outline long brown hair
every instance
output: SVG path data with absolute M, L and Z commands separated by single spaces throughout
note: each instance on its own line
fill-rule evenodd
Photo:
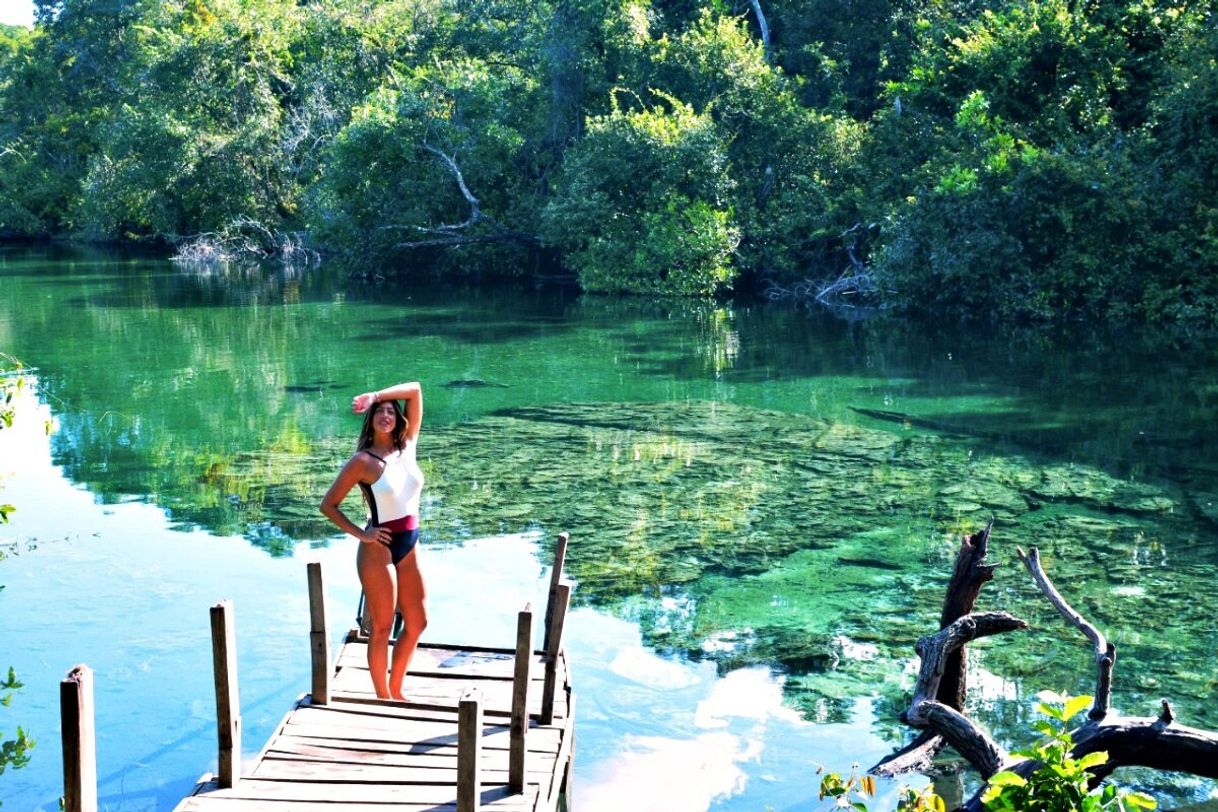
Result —
M 408 426 L 408 422 L 397 399 L 391 401 L 395 415 L 395 425 L 391 432 L 391 437 L 394 448 L 401 450 L 405 444 L 405 436 Z M 365 413 L 363 423 L 357 443 L 357 451 L 372 447 L 374 437 L 373 418 L 376 410 L 384 401 L 372 404 Z

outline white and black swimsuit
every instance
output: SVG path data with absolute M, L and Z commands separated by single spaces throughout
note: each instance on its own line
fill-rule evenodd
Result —
M 415 441 L 407 440 L 404 447 L 383 458 L 368 449 L 363 450 L 383 463 L 381 475 L 371 484 L 361 482 L 360 486 L 369 510 L 371 526 L 383 527 L 391 531 L 392 537 L 388 545 L 395 565 L 405 558 L 415 546 L 419 538 L 418 516 L 424 476 L 417 462 Z

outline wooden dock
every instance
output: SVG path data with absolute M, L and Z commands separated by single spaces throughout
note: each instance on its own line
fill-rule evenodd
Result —
M 574 694 L 562 635 L 571 586 L 560 578 L 567 540 L 564 533 L 557 542 L 541 647 L 533 646 L 531 607 L 518 613 L 516 648 L 419 645 L 404 683 L 407 703 L 375 698 L 366 660 L 367 636 L 362 617 L 346 636 L 336 659 L 330 663 L 319 564 L 309 564 L 313 690 L 296 701 L 256 758 L 242 763 L 231 602 L 212 608 L 213 651 L 216 669 L 219 770 L 204 776 L 174 812 L 474 812 L 481 809 L 508 812 L 546 812 L 571 807 L 571 773 L 574 755 Z M 75 790 L 65 762 L 65 798 L 84 797 L 87 803 L 66 812 L 91 812 L 88 788 Z M 75 735 L 64 720 L 65 753 Z

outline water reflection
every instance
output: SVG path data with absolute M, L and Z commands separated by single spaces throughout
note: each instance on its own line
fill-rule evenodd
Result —
M 1008 561 L 1014 543 L 1040 545 L 1060 586 L 1122 648 L 1117 700 L 1130 713 L 1145 713 L 1161 692 L 1176 696 L 1183 720 L 1210 727 L 1217 665 L 1211 589 L 1218 564 L 1218 467 L 1214 467 L 1218 356 L 1128 336 L 1025 334 L 995 336 L 900 322 L 840 322 L 784 305 L 696 305 L 579 296 L 567 290 L 369 286 L 321 270 L 301 275 L 271 269 L 202 274 L 144 258 L 59 258 L 0 251 L 0 343 L 40 369 L 44 397 L 61 421 L 51 447 L 56 465 L 104 506 L 140 499 L 164 511 L 180 533 L 158 538 L 163 548 L 201 543 L 195 530 L 244 542 L 275 559 L 334 538 L 315 505 L 354 441 L 357 421 L 347 413 L 351 393 L 408 376 L 425 384 L 428 416 L 421 451 L 428 478 L 425 530 L 433 547 L 501 533 L 571 531 L 580 605 L 612 613 L 641 634 L 645 662 L 609 659 L 603 666 L 629 685 L 635 669 L 677 694 L 724 681 L 770 696 L 769 730 L 863 725 L 879 752 L 909 735 L 895 720 L 912 679 L 912 642 L 934 627 L 957 536 L 997 516 L 996 555 Z M 1088 690 L 1085 651 L 1013 566 L 982 593 L 986 608 L 1007 608 L 1034 622 L 1026 639 L 977 647 L 977 713 L 1005 741 L 1019 741 L 1030 719 L 1026 694 L 1042 688 Z M 694 726 L 715 763 L 716 789 L 696 803 L 728 804 L 758 762 L 749 734 Z M 656 695 L 615 685 L 611 727 L 656 761 L 684 749 L 682 737 L 640 727 L 654 712 Z M 649 758 L 621 755 L 605 776 L 641 769 Z

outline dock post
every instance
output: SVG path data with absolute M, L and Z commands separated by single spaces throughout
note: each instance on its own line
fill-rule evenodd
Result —
M 529 724 L 527 701 L 533 652 L 532 645 L 532 612 L 530 603 L 518 614 L 518 618 L 510 725 L 509 777 L 508 783 L 510 792 L 523 792 L 526 772 L 526 735 Z
M 565 560 L 569 537 L 568 532 L 563 532 L 558 535 L 555 545 L 555 551 L 543 627 L 543 640 L 542 649 L 548 651 L 550 646 L 551 627 L 557 595 Z
M 481 799 L 481 782 L 480 769 L 482 742 L 482 709 L 480 693 L 475 688 L 468 688 L 461 697 L 458 710 L 457 793 L 457 812 L 479 812 Z
M 571 585 L 569 581 L 564 581 L 557 586 L 554 610 L 547 639 L 544 685 L 539 723 L 543 725 L 553 724 L 554 700 L 557 676 L 557 664 L 562 648 L 563 630 L 570 597 Z
M 97 812 L 98 808 L 93 692 L 93 671 L 82 663 L 72 668 L 61 682 L 60 695 L 64 779 L 64 812 Z
M 241 722 L 238 692 L 234 608 L 231 600 L 224 600 L 210 609 L 217 716 L 219 756 L 218 761 L 218 783 L 220 788 L 232 788 L 241 780 Z
M 330 656 L 324 602 L 324 593 L 321 566 L 320 562 L 310 562 L 307 566 L 308 586 L 310 606 L 310 633 L 312 676 L 312 684 L 311 697 L 314 704 L 325 705 L 329 702 Z

